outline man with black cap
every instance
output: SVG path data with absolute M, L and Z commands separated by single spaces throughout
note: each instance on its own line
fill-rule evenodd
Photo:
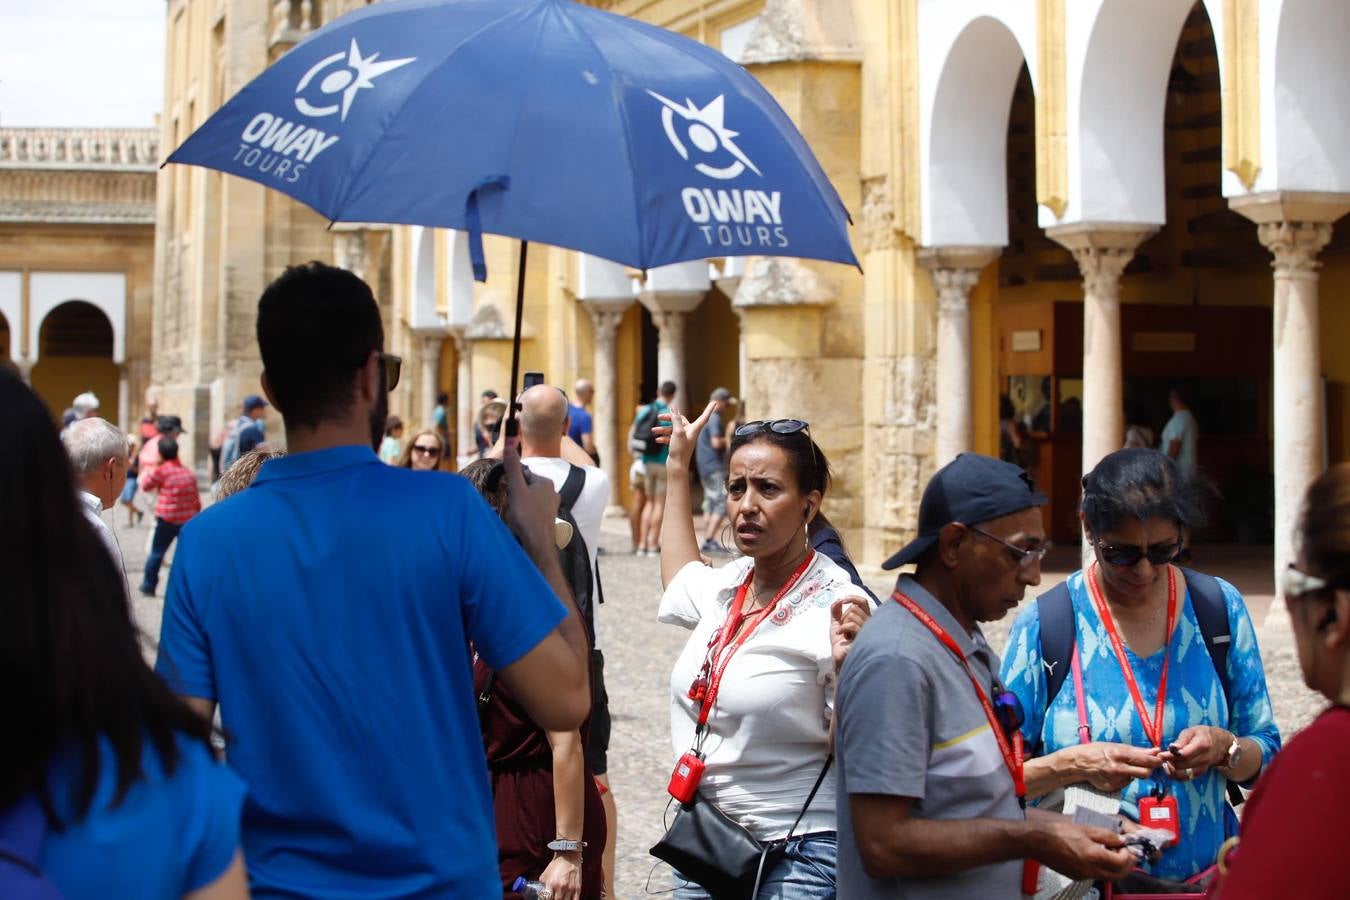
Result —
M 242 414 L 231 425 L 221 452 L 220 467 L 222 474 L 241 456 L 257 447 L 264 439 L 264 425 L 262 418 L 268 405 L 260 395 L 247 395 L 242 402 Z
M 1001 619 L 1020 603 L 1027 587 L 1037 585 L 1047 544 L 1040 509 L 1047 501 L 1021 467 L 976 454 L 963 454 L 933 475 L 921 499 L 918 536 L 883 565 L 887 570 L 914 563 L 914 575 L 901 575 L 891 601 L 880 606 L 857 639 L 841 671 L 835 710 L 838 793 L 838 895 L 853 900 L 1021 897 L 1026 877 L 1035 878 L 1034 859 L 1077 878 L 1116 879 L 1132 869 L 1135 859 L 1113 832 L 1076 825 L 1063 816 L 1025 809 L 1016 702 L 994 682 L 1000 664 L 977 624 Z

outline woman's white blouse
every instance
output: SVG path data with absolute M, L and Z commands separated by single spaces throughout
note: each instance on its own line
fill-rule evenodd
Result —
M 864 592 L 851 583 L 847 573 L 822 554 L 816 553 L 806 572 L 734 656 L 725 670 L 703 747 L 707 763 L 699 791 L 761 841 L 785 836 L 826 760 L 836 685 L 830 642 L 831 606 L 840 598 L 857 597 L 871 603 Z M 687 696 L 689 688 L 701 670 L 710 637 L 726 620 L 736 593 L 753 561 L 744 557 L 717 569 L 693 561 L 679 571 L 662 596 L 658 620 L 693 630 L 671 674 L 671 731 L 676 760 L 692 747 L 699 706 Z M 800 834 L 835 830 L 835 779 L 827 776 L 796 832 Z

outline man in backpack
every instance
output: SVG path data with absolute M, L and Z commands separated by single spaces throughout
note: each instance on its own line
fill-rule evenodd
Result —
M 647 499 L 640 516 L 639 541 L 637 555 L 659 556 L 659 540 L 666 499 L 666 462 L 669 446 L 657 443 L 651 429 L 661 424 L 660 415 L 669 411 L 677 389 L 675 382 L 665 381 L 660 386 L 656 399 L 649 405 L 639 408 L 634 427 L 634 445 L 643 444 L 642 460 L 644 467 L 644 492 Z
M 242 402 L 242 415 L 231 424 L 228 435 L 222 448 L 220 468 L 223 474 L 239 457 L 253 449 L 262 442 L 264 436 L 262 419 L 263 413 L 268 404 L 263 398 L 257 395 L 248 395 Z
M 550 479 L 560 496 L 559 517 L 570 522 L 574 529 L 571 542 L 561 550 L 564 572 L 592 635 L 592 709 L 588 742 L 585 749 L 586 766 L 602 785 L 608 836 L 605 849 L 604 876 L 607 887 L 612 884 L 616 827 L 616 808 L 607 777 L 607 754 L 611 722 L 603 676 L 604 661 L 595 624 L 596 610 L 601 597 L 597 559 L 603 514 L 608 502 L 610 488 L 606 474 L 599 467 L 577 465 L 563 458 L 563 437 L 569 433 L 569 401 L 561 389 L 546 384 L 533 386 L 521 395 L 519 419 L 522 463 L 531 474 Z M 580 559 L 568 560 L 569 554 L 577 554 Z

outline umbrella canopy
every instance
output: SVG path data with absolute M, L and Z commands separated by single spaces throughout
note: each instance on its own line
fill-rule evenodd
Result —
M 223 105 L 167 161 L 205 166 L 267 184 L 336 221 L 412 224 L 467 230 L 477 277 L 484 278 L 480 235 L 491 232 L 573 249 L 642 269 L 699 258 L 741 255 L 792 256 L 858 264 L 847 235 L 848 213 L 788 115 L 755 78 L 716 50 L 662 29 L 565 0 L 397 0 L 368 6 L 320 28 Z

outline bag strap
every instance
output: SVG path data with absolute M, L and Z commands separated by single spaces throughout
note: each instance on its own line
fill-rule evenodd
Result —
M 1232 640 L 1225 597 L 1218 579 L 1213 576 L 1187 568 L 1181 568 L 1201 633 L 1226 699 L 1232 703 L 1232 694 L 1227 662 Z M 1226 786 L 1229 804 L 1236 808 L 1246 800 L 1240 788 L 1236 783 L 1229 781 Z
M 570 514 L 574 505 L 579 498 L 585 483 L 586 475 L 584 468 L 571 463 L 567 477 L 559 491 L 560 507 Z
M 1073 607 L 1067 584 L 1065 581 L 1038 597 L 1036 602 L 1040 624 L 1040 649 L 1043 664 L 1046 670 L 1046 704 L 1047 710 L 1058 694 L 1068 674 L 1076 648 Z M 1033 755 L 1039 755 L 1042 747 L 1042 740 L 1038 736 L 1032 750 Z
M 787 835 L 784 840 L 790 840 L 820 788 L 833 761 L 833 753 L 829 753 L 804 803 Z
M 41 847 L 47 828 L 46 816 L 35 793 L 29 792 L 22 796 L 7 810 L 0 814 L 0 859 L 7 860 L 38 877 L 42 874 L 39 864 Z

